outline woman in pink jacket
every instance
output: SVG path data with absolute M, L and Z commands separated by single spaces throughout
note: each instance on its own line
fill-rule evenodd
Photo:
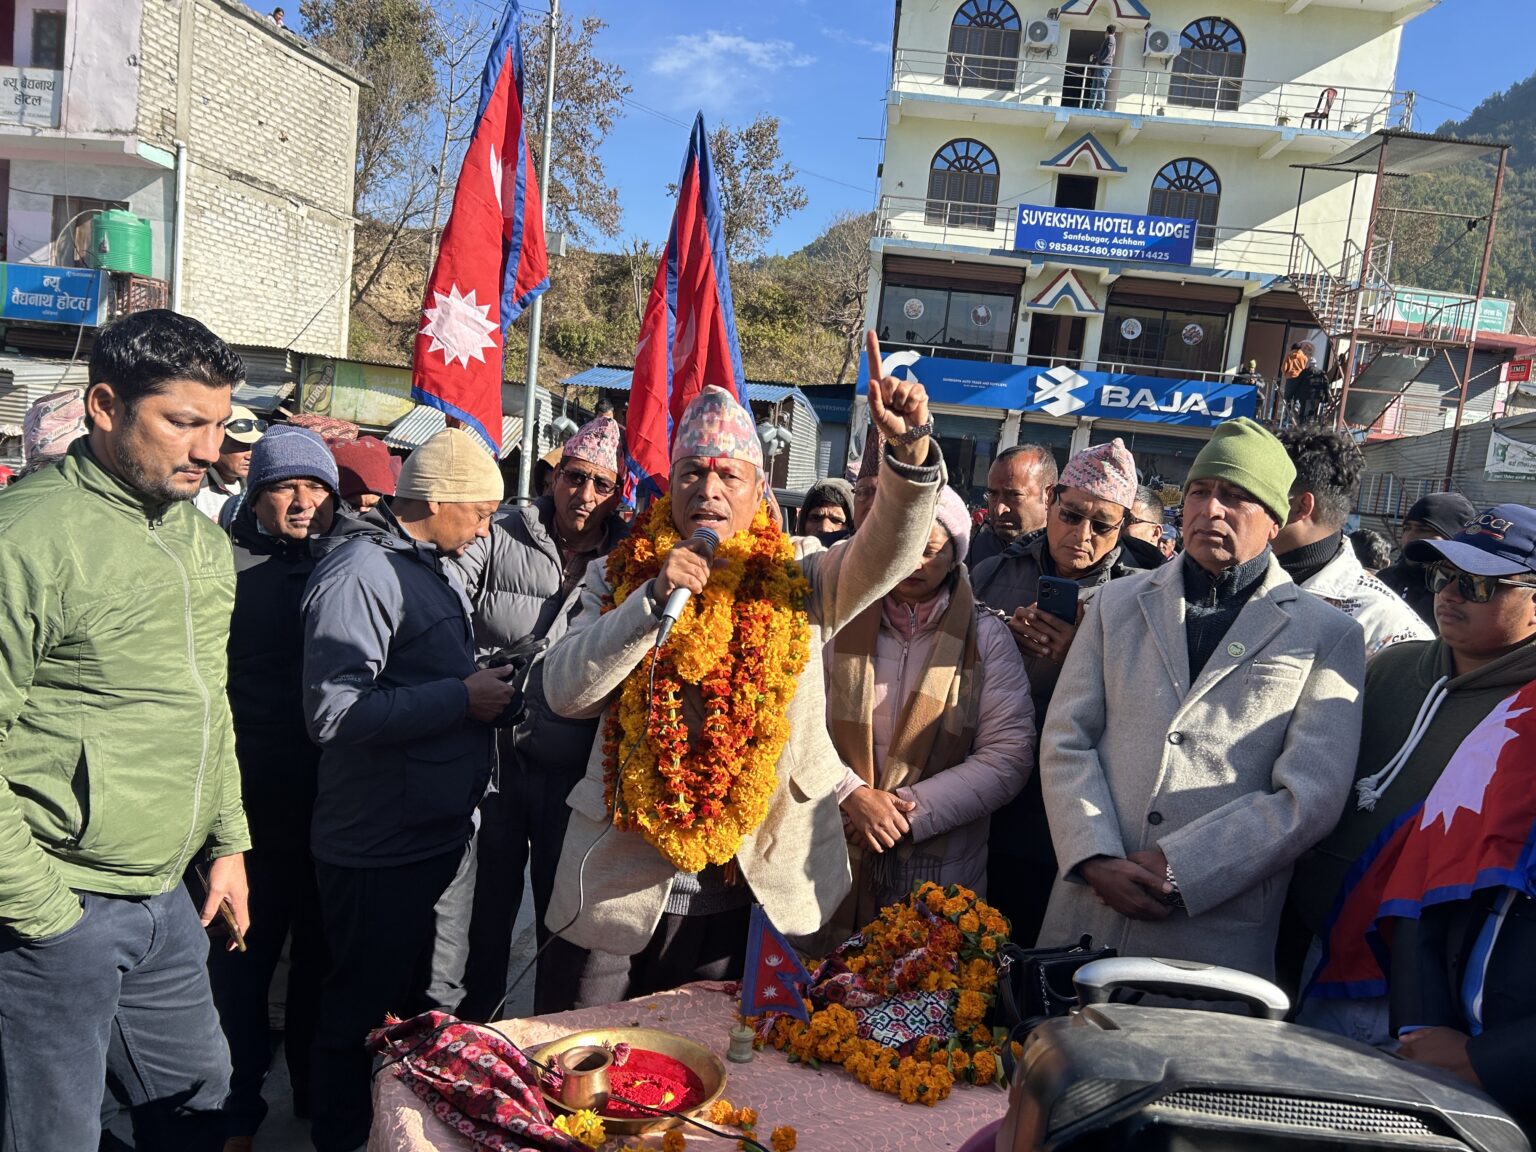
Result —
M 854 875 L 853 891 L 838 924 L 852 929 L 871 920 L 881 906 L 906 896 L 919 882 L 959 883 L 984 895 L 990 815 L 1022 789 L 1031 767 L 1035 736 L 1028 680 L 1018 649 L 1002 619 L 977 608 L 963 561 L 969 545 L 970 517 L 958 494 L 945 486 L 921 566 L 881 600 L 838 633 L 828 648 L 828 721 L 833 741 L 846 767 L 838 792 Z

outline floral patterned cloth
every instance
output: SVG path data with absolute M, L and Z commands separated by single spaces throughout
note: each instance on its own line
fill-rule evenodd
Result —
M 440 1012 L 429 1012 L 415 1018 L 386 1025 L 370 1034 L 367 1046 L 384 1058 L 381 1067 L 410 1088 L 431 1110 L 435 1117 L 477 1145 L 492 1149 L 536 1149 L 548 1152 L 584 1152 L 584 1145 L 552 1127 L 553 1117 L 539 1089 L 537 1069 L 521 1050 L 494 1032 Z

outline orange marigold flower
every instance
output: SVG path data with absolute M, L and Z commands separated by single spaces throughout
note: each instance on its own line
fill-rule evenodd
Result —
M 980 919 L 974 911 L 967 911 L 960 915 L 957 924 L 961 931 L 970 934 L 976 934 L 980 929 Z
M 743 1108 L 737 1110 L 734 1122 L 735 1126 L 742 1128 L 751 1128 L 755 1126 L 758 1118 L 757 1110 L 750 1108 Z
M 730 1123 L 735 1113 L 735 1109 L 728 1100 L 722 1097 L 714 1102 L 709 1108 L 707 1114 L 710 1121 L 717 1124 L 726 1124 Z
M 995 1078 L 998 1067 L 996 1058 L 991 1050 L 984 1050 L 976 1053 L 972 1061 L 977 1084 L 991 1083 Z
M 797 1132 L 792 1126 L 781 1126 L 773 1129 L 770 1139 L 773 1152 L 794 1152 L 797 1141 Z
M 663 1152 L 684 1152 L 686 1145 L 685 1137 L 680 1129 L 670 1129 L 663 1134 L 661 1148 Z

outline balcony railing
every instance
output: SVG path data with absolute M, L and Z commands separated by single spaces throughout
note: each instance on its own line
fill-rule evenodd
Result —
M 62 72 L 48 69 L 5 66 L 0 68 L 0 126 L 12 126 L 33 128 L 55 128 L 59 127 L 62 92 Z
M 1117 375 L 1131 375 L 1192 380 L 1205 383 L 1234 381 L 1239 377 L 1233 372 L 1191 369 L 1180 365 L 1165 363 L 1032 355 L 989 350 L 955 344 L 927 344 L 884 338 L 880 344 L 883 355 L 895 351 L 910 350 L 929 357 L 953 360 L 965 360 L 1025 367 L 1050 368 L 1065 366 L 1077 371 L 1093 371 Z M 1251 384 L 1261 396 L 1265 390 L 1265 384 Z
M 881 198 L 876 234 L 883 237 L 984 249 L 1012 249 L 1018 204 L 986 205 L 887 195 Z M 1199 227 L 1192 266 L 1246 271 L 1283 276 L 1290 271 L 1293 232 L 1216 225 Z M 1165 269 L 1174 265 L 1156 265 Z
M 1102 106 L 1104 112 L 1140 117 L 1173 117 L 1210 122 L 1365 134 L 1411 120 L 1415 93 L 1337 84 L 1331 85 L 1185 73 L 1167 69 L 1139 70 L 1112 66 Z M 893 86 L 904 92 L 973 97 L 1008 104 L 1046 108 L 1085 109 L 1096 105 L 1097 69 L 1091 65 L 1068 63 L 1027 54 L 1017 58 L 903 48 L 896 51 Z

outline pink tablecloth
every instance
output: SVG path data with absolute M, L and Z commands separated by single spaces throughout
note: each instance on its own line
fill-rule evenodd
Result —
M 827 1066 L 818 1071 L 792 1064 L 771 1048 L 746 1065 L 730 1064 L 725 1096 L 738 1107 L 751 1106 L 759 1111 L 758 1138 L 765 1146 L 772 1128 L 788 1123 L 798 1131 L 798 1149 L 810 1152 L 923 1150 L 929 1152 L 960 1148 L 972 1133 L 1005 1113 L 1007 1097 L 1001 1088 L 957 1085 L 950 1097 L 933 1108 L 901 1104 L 895 1097 L 870 1090 L 839 1068 Z M 735 1005 L 719 984 L 699 983 L 672 992 L 619 1004 L 497 1024 L 498 1028 L 521 1046 L 531 1046 L 594 1027 L 637 1026 L 663 1028 L 705 1044 L 724 1058 Z M 474 1146 L 430 1115 L 422 1101 L 387 1073 L 375 1079 L 375 1117 L 368 1152 L 462 1152 Z M 734 1149 L 735 1144 L 686 1127 L 688 1148 L 702 1151 Z M 659 1147 L 660 1135 L 645 1138 L 646 1147 Z

